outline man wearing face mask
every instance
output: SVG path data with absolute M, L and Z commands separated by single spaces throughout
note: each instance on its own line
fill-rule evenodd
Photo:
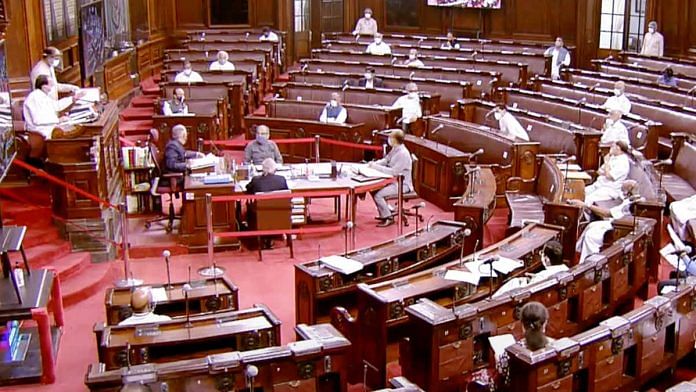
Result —
M 30 75 L 31 88 L 34 89 L 36 85 L 36 81 L 39 75 L 46 75 L 51 82 L 52 89 L 49 93 L 49 96 L 56 101 L 59 93 L 74 93 L 80 88 L 71 84 L 59 83 L 56 77 L 55 68 L 59 66 L 61 58 L 61 53 L 56 47 L 46 47 L 43 52 L 43 56 L 42 60 L 38 61 L 32 69 Z
M 609 144 L 620 141 L 630 146 L 630 141 L 628 133 L 628 130 L 621 120 L 622 112 L 618 110 L 612 110 L 603 127 L 603 133 L 599 143 L 604 144 Z
M 393 109 L 402 109 L 402 114 L 401 121 L 404 132 L 410 132 L 412 124 L 422 117 L 422 110 L 417 85 L 412 82 L 407 84 L 406 89 L 407 94 L 398 98 L 391 107 Z
M 211 63 L 208 70 L 215 71 L 234 71 L 235 69 L 234 64 L 228 61 L 229 57 L 228 53 L 225 51 L 219 51 L 217 54 L 217 60 Z
M 383 38 L 382 34 L 378 33 L 374 35 L 374 41 L 368 45 L 367 50 L 366 48 L 366 53 L 374 55 L 384 56 L 385 55 L 391 55 L 391 48 L 387 43 L 383 42 Z
M 375 69 L 371 67 L 367 67 L 363 78 L 359 79 L 358 84 L 360 87 L 364 87 L 368 89 L 381 88 L 384 84 L 381 78 L 376 77 L 375 73 Z
M 411 154 L 403 143 L 405 136 L 402 130 L 394 130 L 389 134 L 388 143 L 391 149 L 387 155 L 383 158 L 369 163 L 368 166 L 381 172 L 394 176 L 403 176 L 403 192 L 406 193 L 413 191 L 412 176 L 412 159 Z M 386 199 L 397 195 L 398 192 L 397 183 L 392 183 L 377 191 L 372 192 L 373 199 L 380 215 L 376 218 L 381 221 L 377 226 L 384 227 L 394 224 L 393 216 Z
M 188 107 L 185 101 L 185 94 L 183 88 L 176 88 L 174 91 L 174 95 L 172 99 L 164 102 L 162 110 L 163 114 L 164 115 L 168 116 L 180 114 L 188 114 Z
M 259 38 L 260 41 L 277 42 L 279 42 L 279 38 L 277 34 L 271 30 L 268 26 L 265 26 L 262 31 L 262 35 Z
M 505 105 L 498 105 L 493 111 L 494 118 L 498 121 L 500 130 L 502 135 L 513 140 L 518 139 L 526 141 L 530 140 L 528 134 L 516 118 L 510 113 L 506 109 Z
M 612 200 L 619 197 L 622 183 L 627 179 L 630 172 L 631 163 L 630 152 L 628 145 L 622 142 L 617 142 L 612 144 L 609 153 L 605 158 L 605 161 L 598 171 L 598 177 L 593 183 L 585 188 L 585 203 L 591 205 L 597 202 Z
M 460 49 L 460 45 L 454 35 L 451 31 L 448 31 L 446 38 L 448 38 L 446 40 L 441 46 L 442 49 Z
M 254 164 L 255 165 L 260 165 L 267 158 L 273 159 L 276 163 L 281 164 L 283 163 L 283 159 L 278 148 L 277 144 L 270 140 L 270 129 L 264 125 L 259 125 L 256 129 L 256 139 L 253 141 L 248 143 L 245 149 L 245 162 Z
M 625 83 L 622 81 L 617 81 L 614 86 L 614 96 L 609 97 L 602 106 L 605 109 L 610 112 L 613 111 L 618 111 L 624 114 L 630 113 L 631 107 L 631 103 L 624 93 L 625 91 Z
M 544 56 L 551 57 L 551 75 L 552 79 L 556 80 L 560 79 L 560 68 L 563 66 L 569 66 L 571 61 L 570 53 L 564 46 L 564 42 L 561 37 L 557 37 L 554 46 L 550 47 L 545 51 Z
M 51 97 L 51 93 L 55 88 L 53 85 L 53 80 L 46 75 L 41 74 L 37 76 L 33 91 L 28 95 L 23 104 L 23 113 L 26 130 L 40 133 L 46 139 L 50 139 L 53 131 L 60 123 L 68 120 L 68 116 L 59 117 L 59 113 L 66 109 L 82 96 L 82 92 L 78 92 L 72 97 L 68 97 L 57 100 Z
M 202 77 L 197 71 L 193 71 L 191 62 L 187 60 L 184 62 L 184 66 L 183 70 L 176 75 L 174 81 L 177 83 L 193 83 L 204 82 Z
M 645 34 L 640 54 L 644 55 L 653 56 L 658 56 L 662 57 L 664 53 L 664 38 L 662 34 L 657 31 L 657 22 L 651 21 L 648 25 L 648 32 Z
M 341 105 L 340 95 L 335 92 L 331 94 L 331 98 L 330 102 L 326 104 L 320 116 L 320 122 L 325 123 L 345 124 L 347 117 L 347 112 L 345 108 Z
M 415 49 L 410 49 L 409 52 L 408 58 L 404 60 L 403 65 L 405 65 L 411 67 L 423 67 L 426 65 L 418 58 L 418 54 L 417 49 L 413 48 Z
M 373 12 L 369 7 L 364 10 L 364 17 L 359 19 L 353 32 L 354 35 L 376 35 L 378 32 L 378 26 L 376 20 L 372 18 Z

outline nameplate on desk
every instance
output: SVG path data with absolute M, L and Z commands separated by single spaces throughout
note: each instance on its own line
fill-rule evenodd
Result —
M 161 331 L 158 325 L 154 324 L 148 325 L 141 325 L 136 327 L 135 332 L 135 337 L 152 337 L 161 335 Z
M 207 362 L 209 371 L 225 371 L 231 368 L 236 368 L 240 363 L 242 358 L 240 352 L 228 352 L 228 353 L 208 355 Z
M 142 365 L 137 365 L 123 368 L 122 375 L 122 382 L 124 385 L 129 384 L 148 384 L 157 381 L 157 370 L 153 364 L 140 364 Z
M 323 346 L 320 342 L 313 340 L 306 340 L 302 341 L 292 342 L 288 344 L 288 348 L 296 355 L 306 355 L 310 354 L 319 353 L 322 351 Z

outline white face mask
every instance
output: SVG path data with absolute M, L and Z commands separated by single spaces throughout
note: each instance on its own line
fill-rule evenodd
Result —
M 192 72 L 192 69 L 184 69 L 184 73 L 186 76 L 190 76 Z
M 378 45 L 381 44 L 382 40 L 383 39 L 374 39 L 374 43 Z
M 413 54 L 409 54 L 409 59 L 411 60 L 415 60 L 417 56 Z
M 371 73 L 367 73 L 364 75 L 365 79 L 370 80 L 372 79 L 372 75 Z
M 409 92 L 408 94 L 409 98 L 414 99 L 418 99 L 419 97 L 419 93 L 417 92 Z
M 335 100 L 330 100 L 330 104 L 332 107 L 336 107 L 338 106 L 338 102 Z
M 365 19 L 371 19 L 371 14 L 369 13 L 365 13 L 365 16 L 364 14 Z
M 58 67 L 60 63 L 60 60 L 58 59 L 53 59 L 50 61 L 50 65 L 55 68 L 56 67 Z
M 503 116 L 502 113 L 494 113 L 494 118 L 499 121 L 500 120 L 501 120 Z
M 655 29 L 651 27 L 648 29 L 649 33 L 655 33 Z
M 619 89 L 614 89 L 614 92 L 615 96 L 619 96 L 622 95 L 622 91 Z
M 218 59 L 219 64 L 224 65 L 227 61 L 226 59 L 222 58 L 223 59 Z

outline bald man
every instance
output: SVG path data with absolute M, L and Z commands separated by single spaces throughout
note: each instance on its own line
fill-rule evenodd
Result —
M 163 103 L 162 114 L 168 116 L 175 115 L 188 114 L 188 107 L 185 101 L 185 91 L 181 88 L 176 88 L 174 91 L 174 95 L 172 99 L 168 100 Z
M 614 95 L 608 98 L 602 106 L 607 112 L 618 111 L 625 115 L 626 114 L 630 113 L 632 104 L 628 98 L 625 94 L 625 83 L 622 81 L 617 81 L 614 86 Z
M 141 324 L 156 323 L 170 321 L 171 317 L 164 315 L 158 315 L 154 313 L 154 306 L 151 291 L 149 287 L 138 287 L 131 293 L 131 308 L 133 312 L 132 316 L 122 321 L 117 325 L 122 326 L 129 326 Z

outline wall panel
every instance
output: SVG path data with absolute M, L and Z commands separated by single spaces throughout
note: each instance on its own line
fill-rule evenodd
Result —
M 204 28 L 207 24 L 207 15 L 206 0 L 174 0 L 175 6 L 176 25 L 177 29 L 182 29 L 191 28 L 195 29 L 200 28 Z

